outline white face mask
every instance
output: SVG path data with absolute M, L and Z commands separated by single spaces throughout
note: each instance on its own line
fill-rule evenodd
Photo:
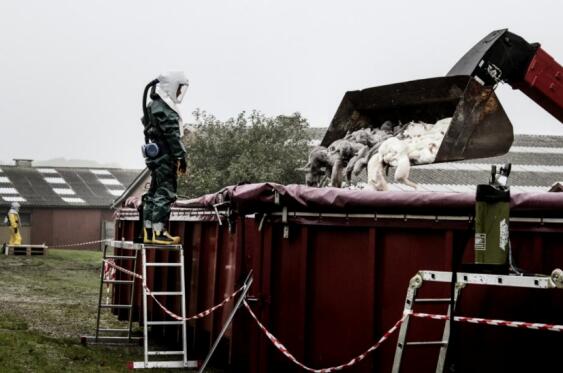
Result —
M 187 85 L 183 84 L 180 87 L 180 93 L 177 97 L 177 103 L 181 103 L 187 91 L 188 87 Z

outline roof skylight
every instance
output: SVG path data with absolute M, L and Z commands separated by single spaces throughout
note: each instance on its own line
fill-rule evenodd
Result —
M 19 194 L 17 190 L 14 188 L 9 187 L 7 188 L 1 188 L 0 186 L 0 194 Z
M 68 203 L 77 203 L 81 204 L 82 203 L 86 203 L 82 198 L 74 197 L 61 197 L 63 200 L 64 201 Z
M 76 194 L 75 191 L 69 188 L 53 188 L 53 191 L 58 194 L 61 195 L 74 195 Z
M 66 181 L 61 177 L 44 177 L 44 178 L 47 183 L 54 184 L 66 184 Z
M 117 185 L 121 186 L 122 184 L 118 181 L 120 180 L 114 179 L 100 179 L 102 178 L 98 179 L 102 184 L 107 185 Z
M 107 175 L 111 176 L 112 174 L 107 170 L 94 169 L 90 169 L 91 172 L 96 175 Z
M 26 202 L 26 199 L 20 196 L 2 196 L 2 199 L 8 202 Z

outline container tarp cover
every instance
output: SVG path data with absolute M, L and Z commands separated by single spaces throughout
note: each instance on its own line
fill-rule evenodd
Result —
M 284 185 L 273 183 L 254 183 L 227 187 L 216 193 L 189 200 L 178 200 L 175 205 L 179 207 L 211 209 L 215 206 L 229 203 L 231 208 L 239 214 L 247 214 L 280 211 L 282 206 L 292 211 L 304 211 L 334 213 L 399 213 L 449 215 L 456 214 L 473 215 L 475 207 L 475 193 L 414 192 L 378 192 L 370 190 L 356 190 L 333 188 L 317 188 L 300 185 Z M 536 193 L 513 193 L 511 197 L 511 216 L 537 216 L 550 217 L 563 216 L 563 195 L 558 193 L 540 192 Z

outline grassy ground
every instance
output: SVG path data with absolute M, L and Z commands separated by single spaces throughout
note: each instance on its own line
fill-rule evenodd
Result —
M 5 372 L 127 372 L 127 361 L 142 360 L 142 347 L 121 347 L 83 346 L 79 340 L 79 335 L 92 335 L 95 327 L 99 286 L 99 276 L 101 252 L 50 249 L 47 256 L 0 256 L 0 371 Z M 104 311 L 106 323 L 117 323 L 108 311 Z

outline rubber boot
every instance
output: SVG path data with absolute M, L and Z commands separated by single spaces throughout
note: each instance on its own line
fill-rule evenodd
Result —
M 181 238 L 178 236 L 172 236 L 169 232 L 164 229 L 160 231 L 158 231 L 154 230 L 153 240 L 152 242 L 153 244 L 170 245 L 176 245 L 180 243 Z
M 143 243 L 146 244 L 152 244 L 153 242 L 153 229 L 151 228 L 143 228 Z

